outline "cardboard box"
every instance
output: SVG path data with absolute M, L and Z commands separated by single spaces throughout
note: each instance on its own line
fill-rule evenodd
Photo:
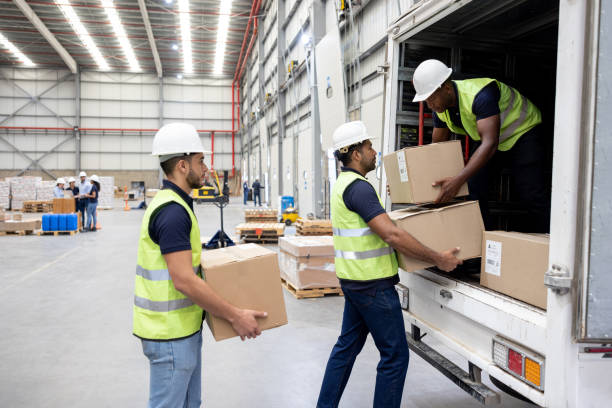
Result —
M 247 244 L 207 251 L 202 255 L 202 267 L 204 279 L 221 297 L 236 307 L 268 312 L 267 318 L 258 319 L 259 329 L 264 330 L 280 326 L 288 323 L 282 289 L 279 277 L 280 274 L 277 253 L 256 244 Z M 230 323 L 225 320 L 207 313 L 206 320 L 216 341 L 218 341 L 237 336 Z
M 288 236 L 279 238 L 279 249 L 296 257 L 322 256 L 327 257 L 334 257 L 333 236 Z
M 447 250 L 456 247 L 461 247 L 457 257 L 461 259 L 480 258 L 482 249 L 482 237 L 484 226 L 479 206 L 477 201 L 464 201 L 439 207 L 433 206 L 424 206 L 405 209 L 390 212 L 389 216 L 397 226 L 408 232 L 423 244 L 437 251 Z M 399 266 L 406 271 L 410 272 L 434 265 L 412 258 L 407 257 L 398 253 Z
M 440 191 L 439 187 L 431 186 L 436 181 L 448 177 L 453 177 L 460 173 L 464 166 L 461 143 L 457 140 L 406 148 L 384 156 L 383 160 L 392 203 L 410 203 L 417 204 L 434 202 Z M 468 196 L 468 186 L 464 184 L 456 196 Z
M 58 214 L 65 214 L 72 213 L 76 212 L 76 206 L 74 198 L 53 198 L 53 213 Z
M 281 277 L 292 284 L 293 287 L 299 290 L 305 289 L 326 288 L 336 288 L 340 287 L 340 283 L 336 275 L 334 257 L 317 256 L 313 257 L 296 257 L 281 250 L 278 255 Z
M 495 231 L 486 231 L 483 237 L 481 274 L 480 281 L 481 285 L 543 309 L 547 307 L 547 290 L 544 284 L 544 275 L 548 269 L 549 237 L 543 234 L 529 234 L 513 232 Z
M 0 221 L 0 232 L 11 232 L 28 231 L 32 231 L 37 230 L 41 228 L 41 219 L 33 219 L 35 220 L 20 221 L 8 220 L 4 221 Z

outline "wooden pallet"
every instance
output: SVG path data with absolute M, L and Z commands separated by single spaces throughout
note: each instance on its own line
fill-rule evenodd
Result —
M 245 223 L 277 223 L 278 217 L 278 211 L 275 209 L 244 209 Z
M 22 207 L 22 212 L 27 213 L 45 213 L 53 211 L 53 201 L 47 201 L 37 200 L 35 201 L 24 201 Z
M 278 218 L 275 216 L 270 216 L 272 217 L 266 216 L 259 216 L 253 217 L 249 216 L 245 216 L 245 222 L 248 223 L 277 223 Z
M 316 220 L 298 219 L 296 222 L 296 231 L 297 235 L 315 235 L 319 236 L 324 235 L 332 235 L 332 229 L 331 220 Z
M 236 235 L 245 242 L 270 243 L 278 242 L 278 238 L 284 235 L 285 224 L 275 222 L 273 223 L 244 223 L 236 225 Z
M 290 292 L 296 299 L 317 298 L 324 297 L 328 295 L 336 295 L 343 296 L 342 289 L 338 287 L 336 288 L 324 288 L 302 289 L 298 289 L 289 282 L 281 278 L 281 282 L 282 286 Z
M 0 236 L 12 235 L 16 235 L 21 236 L 30 235 L 34 233 L 34 231 L 32 230 L 24 230 L 20 231 L 0 231 Z
M 43 231 L 41 230 L 37 232 L 38 237 L 39 236 L 44 236 L 51 235 L 55 236 L 64 235 L 68 235 L 72 236 L 77 234 L 79 232 L 78 230 L 68 231 Z

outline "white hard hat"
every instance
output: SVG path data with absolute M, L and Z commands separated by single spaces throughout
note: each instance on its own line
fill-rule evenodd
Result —
M 347 147 L 365 140 L 372 139 L 368 134 L 365 124 L 361 121 L 351 121 L 353 122 L 348 122 L 341 125 L 335 130 L 332 137 L 333 141 L 333 149 L 337 150 L 343 147 Z
M 69 177 L 68 182 L 69 183 L 75 182 L 76 181 L 74 177 Z
M 98 176 L 94 174 L 94 176 L 93 174 L 90 178 L 90 180 L 95 182 L 100 183 L 99 177 Z
M 413 77 L 413 83 L 416 93 L 413 102 L 417 102 L 424 101 L 448 79 L 453 70 L 440 61 L 435 59 L 430 59 L 421 62 L 414 72 Z
M 185 123 L 172 123 L 165 125 L 159 129 L 154 138 L 152 149 L 152 155 L 156 156 L 160 156 L 160 161 L 164 161 L 179 155 L 197 153 L 212 153 L 204 149 L 196 128 L 193 125 Z
M 63 184 L 65 184 L 65 182 L 64 178 L 58 178 L 56 181 L 56 185 Z
M 86 172 L 82 171 L 79 173 L 79 177 L 87 177 L 87 176 Z

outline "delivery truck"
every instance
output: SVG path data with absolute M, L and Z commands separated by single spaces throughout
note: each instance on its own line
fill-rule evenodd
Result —
M 432 268 L 408 272 L 400 270 L 401 285 L 398 290 L 402 299 L 410 348 L 484 405 L 497 404 L 503 391 L 545 407 L 603 407 L 612 405 L 612 182 L 612 135 L 607 121 L 612 115 L 612 0 L 496 0 L 420 0 L 388 27 L 386 62 L 379 70 L 385 76 L 383 156 L 415 143 L 427 143 L 431 138 L 431 117 L 417 104 L 413 104 L 411 77 L 415 67 L 424 59 L 437 58 L 453 68 L 455 78 L 489 77 L 508 82 L 535 103 L 542 112 L 550 156 L 541 158 L 550 162 L 551 198 L 551 220 L 547 262 L 539 280 L 546 288 L 546 302 L 535 305 L 483 285 L 470 274 L 443 273 Z M 499 229 L 512 230 L 512 219 L 521 215 L 498 201 Z M 510 174 L 502 174 L 497 186 L 501 199 Z M 507 274 L 522 269 L 520 255 Z M 483 383 L 486 374 L 497 387 Z M 380 186 L 386 186 L 385 173 L 381 172 Z M 395 209 L 387 196 L 386 210 Z

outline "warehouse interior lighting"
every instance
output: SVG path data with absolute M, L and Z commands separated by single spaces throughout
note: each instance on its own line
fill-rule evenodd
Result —
M 56 3 L 67 19 L 79 37 L 81 41 L 101 70 L 106 71 L 111 69 L 105 60 L 86 29 L 81 22 L 80 19 L 72 7 L 68 0 L 56 0 Z
M 132 71 L 141 71 L 140 67 L 126 33 L 124 29 L 112 0 L 102 0 L 102 5 L 105 9 L 107 15 L 109 19 L 125 55 Z
M 179 12 L 181 33 L 182 45 L 183 58 L 184 64 L 184 72 L 188 74 L 193 72 L 192 52 L 191 43 L 191 33 L 189 1 L 187 0 L 179 0 Z
M 223 66 L 226 43 L 228 33 L 231 8 L 232 4 L 232 0 L 221 0 L 220 5 L 219 23 L 218 23 L 216 52 L 214 66 L 214 75 L 221 75 Z
M 171 48 L 174 50 L 178 50 L 178 45 L 176 44 L 172 44 Z
M 11 42 L 0 32 L 0 44 L 7 49 L 21 62 L 26 66 L 32 67 L 36 65 L 26 56 Z

